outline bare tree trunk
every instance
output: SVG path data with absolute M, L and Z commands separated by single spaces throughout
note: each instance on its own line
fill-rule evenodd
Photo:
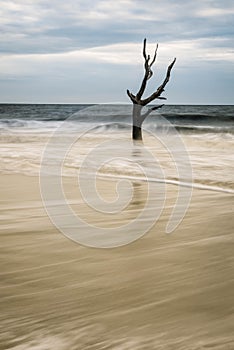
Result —
M 143 55 L 145 62 L 144 69 L 145 67 L 145 73 L 139 90 L 137 94 L 133 95 L 128 89 L 127 93 L 133 104 L 132 121 L 132 140 L 142 140 L 142 125 L 145 119 L 152 111 L 162 107 L 163 105 L 156 106 L 149 109 L 146 113 L 142 114 L 142 107 L 146 105 L 156 99 L 161 99 L 165 100 L 166 98 L 161 96 L 167 83 L 169 82 L 171 70 L 175 63 L 176 59 L 175 58 L 169 66 L 168 65 L 166 76 L 162 84 L 158 87 L 156 91 L 147 98 L 146 99 L 142 99 L 143 94 L 146 88 L 147 81 L 152 77 L 153 73 L 151 68 L 156 60 L 158 45 L 157 43 L 154 56 L 152 61 L 150 63 L 150 55 L 146 55 L 146 39 L 144 39 L 143 48 Z
M 132 119 L 132 139 L 135 140 L 142 140 L 142 124 L 143 122 L 141 114 L 142 106 L 137 104 L 133 104 Z

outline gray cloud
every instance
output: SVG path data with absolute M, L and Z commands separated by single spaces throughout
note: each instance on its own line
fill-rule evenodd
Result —
M 160 42 L 159 62 L 164 68 L 175 54 L 178 58 L 174 75 L 178 81 L 173 102 L 184 102 L 185 77 L 194 76 L 190 91 L 195 91 L 199 80 L 206 76 L 207 83 L 216 77 L 227 86 L 226 96 L 231 100 L 229 91 L 234 84 L 230 77 L 234 70 L 233 33 L 234 8 L 233 1 L 227 0 L 176 0 L 117 0 L 82 0 L 53 0 L 49 2 L 44 0 L 2 0 L 0 12 L 1 16 L 0 29 L 2 64 L 0 68 L 0 89 L 4 100 L 20 98 L 17 94 L 19 83 L 23 87 L 20 93 L 27 97 L 29 92 L 32 99 L 44 98 L 43 85 L 50 86 L 51 99 L 62 98 L 68 102 L 75 102 L 76 98 L 70 91 L 71 85 L 78 95 L 85 99 L 84 86 L 93 91 L 89 94 L 95 101 L 100 94 L 111 100 L 120 99 L 118 91 L 124 91 L 129 80 L 135 88 L 142 72 L 141 42 L 145 36 L 150 42 Z M 203 99 L 203 95 L 209 92 L 201 90 L 192 99 L 197 101 Z M 104 82 L 110 86 L 115 78 L 115 88 L 108 88 L 109 93 L 107 97 Z M 78 85 L 83 83 L 83 90 Z M 62 86 L 58 88 L 58 80 Z M 213 96 L 219 96 L 216 91 Z M 79 102 L 93 102 L 84 100 Z M 92 82 L 90 87 L 87 82 Z M 217 102 L 217 97 L 212 98 Z M 149 45 L 150 50 L 154 47 Z M 137 71 L 135 65 L 139 66 Z
M 17 53 L 33 53 L 58 52 L 87 47 L 100 46 L 107 44 L 125 42 L 139 42 L 145 35 L 158 41 L 163 42 L 174 40 L 191 39 L 204 37 L 221 36 L 229 37 L 233 35 L 234 6 L 228 1 L 179 1 L 167 0 L 163 2 L 155 0 L 138 1 L 128 0 L 111 1 L 113 0 L 85 1 L 69 0 L 65 2 L 52 0 L 48 3 L 43 0 L 39 1 L 19 1 L 5 1 L 1 10 L 3 19 L 1 23 L 2 43 L 1 48 L 2 52 Z

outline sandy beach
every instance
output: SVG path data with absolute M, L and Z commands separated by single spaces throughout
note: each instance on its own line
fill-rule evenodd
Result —
M 176 195 L 176 186 L 168 185 L 168 195 L 164 210 L 157 223 L 145 236 L 133 243 L 120 248 L 110 249 L 97 249 L 84 247 L 68 239 L 55 228 L 48 217 L 42 204 L 37 176 L 15 175 L 1 175 L 0 182 L 1 199 L 0 204 L 1 222 L 1 349 L 28 350 L 45 349 L 166 349 L 205 349 L 209 348 L 221 350 L 233 349 L 234 345 L 233 324 L 234 324 L 233 281 L 234 268 L 233 247 L 234 240 L 233 225 L 233 195 L 194 188 L 191 204 L 184 219 L 172 235 L 165 234 L 165 228 L 171 209 L 171 203 Z M 71 178 L 65 178 L 65 185 L 73 200 L 78 198 Z M 100 188 L 109 193 L 112 185 L 111 181 L 100 182 Z

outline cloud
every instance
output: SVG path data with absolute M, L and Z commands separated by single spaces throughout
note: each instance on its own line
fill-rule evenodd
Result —
M 66 66 L 71 68 L 77 66 L 81 63 L 90 67 L 94 64 L 99 63 L 117 65 L 129 65 L 133 66 L 138 65 L 142 65 L 143 61 L 142 54 L 142 43 L 126 43 L 114 44 L 91 48 L 86 48 L 73 51 L 58 53 L 24 54 L 6 54 L 2 56 L 2 60 L 0 68 L 0 73 L 22 75 L 28 73 L 37 74 L 43 70 L 38 67 L 51 67 L 52 71 L 57 66 L 66 70 Z M 176 56 L 178 59 L 179 65 L 190 66 L 197 64 L 201 65 L 205 62 L 217 61 L 228 62 L 234 64 L 234 49 L 229 49 L 229 40 L 221 38 L 210 38 L 206 39 L 185 40 L 168 42 L 164 45 L 159 46 L 157 61 L 160 66 L 166 65 Z M 147 43 L 147 51 L 153 55 L 155 48 L 155 43 Z
M 21 0 L 15 1 L 1 1 L 1 13 L 2 51 L 10 53 L 39 53 L 69 51 L 76 49 L 106 45 L 124 42 L 139 42 L 145 36 L 161 42 L 217 36 L 227 36 L 233 34 L 233 6 L 227 1 L 212 1 L 202 0 L 195 2 L 191 0 L 185 2 L 181 0 L 176 1 L 170 0 L 161 1 L 157 0 L 148 0 L 144 1 L 136 0 L 101 0 L 85 1 L 69 0 L 65 1 L 55 0 L 48 2 L 44 0 L 25 1 Z
M 189 76 L 194 68 L 198 76 L 209 70 L 210 77 L 220 75 L 222 70 L 228 73 L 229 78 L 233 70 L 234 57 L 233 44 L 233 31 L 234 9 L 233 2 L 229 0 L 199 0 L 195 1 L 173 0 L 117 0 L 85 0 L 53 0 L 49 2 L 45 0 L 2 0 L 0 10 L 1 20 L 0 27 L 1 53 L 0 78 L 2 82 L 0 89 L 4 91 L 4 83 L 9 82 L 9 94 L 17 90 L 14 81 L 21 81 L 27 91 L 35 85 L 40 86 L 39 82 L 53 85 L 53 81 L 61 80 L 61 87 L 76 79 L 83 84 L 96 79 L 108 81 L 109 77 L 114 76 L 116 80 L 116 92 L 122 85 L 121 79 L 126 79 L 123 84 L 127 81 L 139 82 L 142 72 L 142 41 L 144 37 L 148 37 L 148 46 L 149 52 L 153 53 L 156 42 L 160 43 L 157 61 L 157 69 L 160 78 L 164 73 L 167 66 L 176 55 L 177 59 L 175 70 L 180 71 L 180 76 Z M 107 91 L 101 80 L 98 91 Z M 66 96 L 68 90 L 64 90 L 62 96 Z M 125 77 L 119 77 L 124 71 Z M 93 91 L 93 96 L 97 96 L 97 92 Z
M 214 17 L 221 17 L 225 16 L 226 18 L 228 17 L 232 17 L 234 14 L 234 7 L 233 5 L 229 7 L 207 7 L 206 7 L 198 9 L 195 14 L 196 16 L 201 17 L 207 18 Z

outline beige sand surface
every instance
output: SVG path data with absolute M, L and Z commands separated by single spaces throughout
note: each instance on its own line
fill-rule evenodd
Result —
M 175 186 L 168 186 L 168 199 L 162 215 L 152 230 L 142 238 L 124 247 L 112 249 L 97 249 L 84 247 L 63 236 L 51 223 L 42 205 L 40 195 L 38 178 L 19 175 L 0 175 L 1 252 L 1 282 L 0 295 L 1 349 L 27 350 L 66 349 L 166 349 L 216 349 L 221 350 L 234 349 L 234 241 L 233 196 L 228 194 L 195 189 L 190 207 L 184 220 L 172 235 L 165 235 L 165 226 L 176 196 Z M 74 190 L 74 184 L 68 177 L 64 182 L 71 199 L 77 199 L 78 191 Z M 99 184 L 106 194 L 110 193 L 112 184 L 106 181 Z M 92 214 L 81 205 L 83 215 L 95 221 L 95 214 Z M 144 185 L 141 194 L 144 198 Z

